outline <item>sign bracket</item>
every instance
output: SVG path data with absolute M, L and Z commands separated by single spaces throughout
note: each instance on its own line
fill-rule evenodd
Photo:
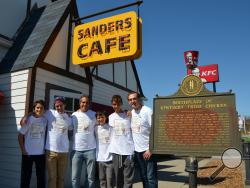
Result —
M 133 3 L 128 4 L 120 6 L 114 8 L 99 12 L 83 17 L 74 19 L 73 18 L 72 22 L 76 22 L 76 23 L 82 20 L 97 16 L 108 13 L 114 11 L 129 7 L 131 6 L 138 5 L 138 8 L 143 2 L 144 1 L 140 0 L 138 1 L 137 1 Z

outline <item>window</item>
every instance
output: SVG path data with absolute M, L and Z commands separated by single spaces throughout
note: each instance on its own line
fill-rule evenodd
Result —
M 50 93 L 50 100 L 49 107 L 52 109 L 54 109 L 54 105 L 53 103 L 55 98 L 58 97 L 64 97 L 65 99 L 65 104 L 66 104 L 65 108 L 65 112 L 69 113 L 70 114 L 79 109 L 79 99 L 82 94 L 74 93 L 70 92 L 66 92 L 58 90 L 51 90 Z

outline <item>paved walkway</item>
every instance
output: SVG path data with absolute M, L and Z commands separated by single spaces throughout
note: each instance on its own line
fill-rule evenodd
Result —
M 185 160 L 183 159 L 177 159 L 173 157 L 165 157 L 158 162 L 158 182 L 159 188 L 189 188 L 188 181 L 188 173 L 184 171 L 185 167 Z M 140 181 L 138 172 L 136 170 L 136 183 L 133 184 L 133 188 L 142 188 L 142 184 Z M 200 161 L 199 162 L 199 168 L 204 166 L 212 159 L 204 159 Z M 216 186 L 203 185 L 199 185 L 196 187 L 201 188 L 213 188 Z M 245 171 L 243 171 L 243 178 L 245 181 Z M 250 185 L 245 185 L 244 188 L 250 188 Z M 243 169 L 245 169 L 245 165 L 243 162 Z M 217 157 L 211 157 L 214 158 L 219 158 Z
M 184 159 L 166 158 L 159 162 L 158 163 L 158 182 L 159 188 L 188 188 L 188 173 L 184 171 L 185 167 L 185 161 Z M 142 188 L 142 184 L 138 178 L 136 181 L 138 183 L 133 184 L 133 188 Z M 204 159 L 199 162 L 199 167 L 201 167 L 205 165 L 210 160 L 208 159 Z M 205 186 L 197 186 L 201 188 Z M 138 172 L 137 171 L 136 176 L 138 176 Z M 209 186 L 206 186 L 206 188 L 209 188 Z

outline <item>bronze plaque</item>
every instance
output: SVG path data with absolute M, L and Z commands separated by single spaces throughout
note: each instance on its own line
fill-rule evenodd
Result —
M 151 149 L 153 153 L 162 154 L 171 154 L 179 156 L 194 156 L 207 157 L 215 155 L 221 155 L 226 148 L 231 147 L 235 147 L 239 149 L 240 139 L 240 134 L 237 125 L 237 118 L 235 104 L 235 95 L 229 92 L 227 93 L 214 93 L 207 90 L 198 77 L 192 75 L 185 78 L 182 83 L 178 92 L 172 96 L 162 97 L 158 97 L 154 99 L 153 127 L 150 144 Z

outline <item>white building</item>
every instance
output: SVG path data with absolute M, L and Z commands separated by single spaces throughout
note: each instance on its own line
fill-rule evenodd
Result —
M 124 102 L 124 108 L 129 108 L 126 102 L 127 92 L 136 91 L 143 95 L 136 69 L 133 61 L 102 65 L 96 67 L 84 68 L 78 65 L 71 64 L 72 31 L 75 25 L 70 21 L 74 18 L 78 17 L 77 7 L 74 0 L 57 0 L 52 2 L 48 0 L 29 0 L 25 1 L 15 0 L 10 1 L 0 1 L 0 91 L 4 96 L 3 100 L 0 105 L 0 187 L 19 187 L 20 182 L 21 162 L 21 153 L 19 149 L 17 137 L 17 131 L 20 119 L 26 113 L 32 110 L 32 104 L 34 100 L 41 99 L 45 100 L 48 108 L 52 108 L 54 96 L 62 96 L 66 97 L 67 105 L 67 111 L 72 112 L 78 108 L 78 99 L 81 94 L 89 95 L 93 102 L 93 109 L 103 108 L 110 111 L 110 106 L 111 96 L 115 94 L 122 95 Z M 33 174 L 32 185 L 35 185 L 34 172 Z

